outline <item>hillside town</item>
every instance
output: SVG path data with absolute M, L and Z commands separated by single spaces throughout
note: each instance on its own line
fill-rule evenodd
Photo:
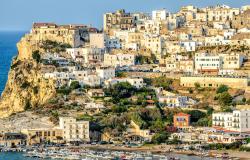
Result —
M 131 13 L 123 9 L 103 14 L 103 28 L 99 29 L 89 25 L 61 25 L 53 23 L 33 23 L 32 29 L 21 40 L 17 45 L 20 49 L 18 57 L 12 62 L 11 70 L 17 70 L 22 63 L 32 70 L 26 62 L 32 61 L 33 67 L 38 68 L 37 74 L 42 74 L 36 82 L 44 81 L 43 90 L 51 83 L 56 91 L 50 99 L 41 105 L 30 100 L 25 101 L 24 111 L 31 111 L 37 114 L 49 116 L 55 127 L 46 128 L 21 126 L 17 128 L 8 127 L 0 129 L 0 145 L 2 149 L 47 144 L 88 145 L 92 146 L 113 145 L 120 145 L 126 147 L 142 147 L 148 145 L 171 145 L 173 150 L 182 149 L 187 151 L 203 149 L 207 150 L 236 149 L 243 151 L 250 151 L 250 18 L 250 5 L 239 8 L 232 8 L 226 5 L 219 5 L 202 8 L 198 8 L 194 6 L 185 6 L 175 13 L 171 13 L 164 9 L 155 10 L 150 13 L 135 12 Z M 20 83 L 22 90 L 33 87 L 30 91 L 33 95 L 37 95 L 41 89 L 27 80 Z M 16 73 L 15 80 L 19 80 L 20 76 Z M 52 94 L 52 90 L 48 90 L 46 94 Z

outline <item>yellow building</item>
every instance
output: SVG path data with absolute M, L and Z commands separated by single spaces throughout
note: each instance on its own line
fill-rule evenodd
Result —
M 151 130 L 146 130 L 140 129 L 140 126 L 135 123 L 135 122 L 131 120 L 131 122 L 129 128 L 128 127 L 127 132 L 128 136 L 138 136 L 144 138 L 144 140 L 148 140 L 149 141 L 151 140 L 153 136 L 150 131 Z
M 85 26 L 67 25 L 59 25 L 52 23 L 34 23 L 31 32 L 31 34 L 34 40 L 38 41 L 50 40 L 69 44 L 73 47 L 77 47 L 81 45 L 80 40 L 80 28 L 84 27 Z
M 180 77 L 180 85 L 184 87 L 195 87 L 195 83 L 201 84 L 199 85 L 202 87 L 211 87 L 216 88 L 220 86 L 221 85 L 226 85 L 232 88 L 240 89 L 244 89 L 244 90 L 248 87 L 249 83 L 249 79 L 246 77 L 233 77 L 207 76 L 184 76 Z
M 60 143 L 64 142 L 63 139 L 63 130 L 58 128 L 40 128 L 38 129 L 25 129 L 21 131 L 23 134 L 27 135 L 27 143 L 28 145 L 39 144 L 45 142 L 49 142 Z
M 130 13 L 126 13 L 124 9 L 120 9 L 122 10 L 117 10 L 116 12 L 112 13 L 108 13 L 104 14 L 104 25 L 103 27 L 105 32 L 109 35 L 113 35 L 113 31 L 119 29 L 124 30 L 128 30 L 134 26 L 134 20 Z

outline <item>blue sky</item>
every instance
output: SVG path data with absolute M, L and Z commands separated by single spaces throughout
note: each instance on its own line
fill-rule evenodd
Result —
M 209 5 L 224 4 L 229 5 L 233 7 L 241 7 L 239 6 L 250 4 L 250 0 L 0 0 L 0 30 L 28 30 L 31 26 L 33 22 L 52 22 L 66 24 L 66 23 L 81 24 L 91 24 L 96 27 L 102 27 L 102 17 L 103 13 L 112 11 L 123 8 L 129 11 L 137 11 L 150 12 L 155 9 L 165 8 L 172 12 L 176 11 L 182 6 L 191 4 L 200 7 L 208 6 Z

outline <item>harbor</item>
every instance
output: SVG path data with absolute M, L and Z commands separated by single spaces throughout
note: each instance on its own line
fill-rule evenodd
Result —
M 64 160 L 183 160 L 189 160 L 187 159 L 197 160 L 201 159 L 206 160 L 215 160 L 220 159 L 224 160 L 228 159 L 235 160 L 241 158 L 232 157 L 225 153 L 222 154 L 205 151 L 191 151 L 177 150 L 175 149 L 167 151 L 163 149 L 162 150 L 154 149 L 150 150 L 147 148 L 136 148 L 118 147 L 112 148 L 111 146 L 101 145 L 87 145 L 83 146 L 52 146 L 48 147 L 42 146 L 37 146 L 22 148 L 0 148 L 0 155 L 4 154 L 15 155 L 15 154 L 22 155 L 23 159 L 44 159 L 49 160 L 53 159 Z M 20 157 L 18 160 L 22 160 Z

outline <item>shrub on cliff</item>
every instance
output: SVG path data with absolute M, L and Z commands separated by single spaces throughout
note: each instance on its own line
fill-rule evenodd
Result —
M 22 82 L 21 88 L 24 89 L 28 88 L 30 85 L 30 83 L 26 81 L 23 83 Z
M 34 94 L 38 94 L 39 90 L 39 89 L 36 85 L 33 89 Z
M 41 58 L 40 52 L 37 50 L 32 53 L 32 57 L 38 64 L 40 62 Z
M 26 100 L 24 108 L 24 110 L 28 110 L 32 108 L 29 100 Z

